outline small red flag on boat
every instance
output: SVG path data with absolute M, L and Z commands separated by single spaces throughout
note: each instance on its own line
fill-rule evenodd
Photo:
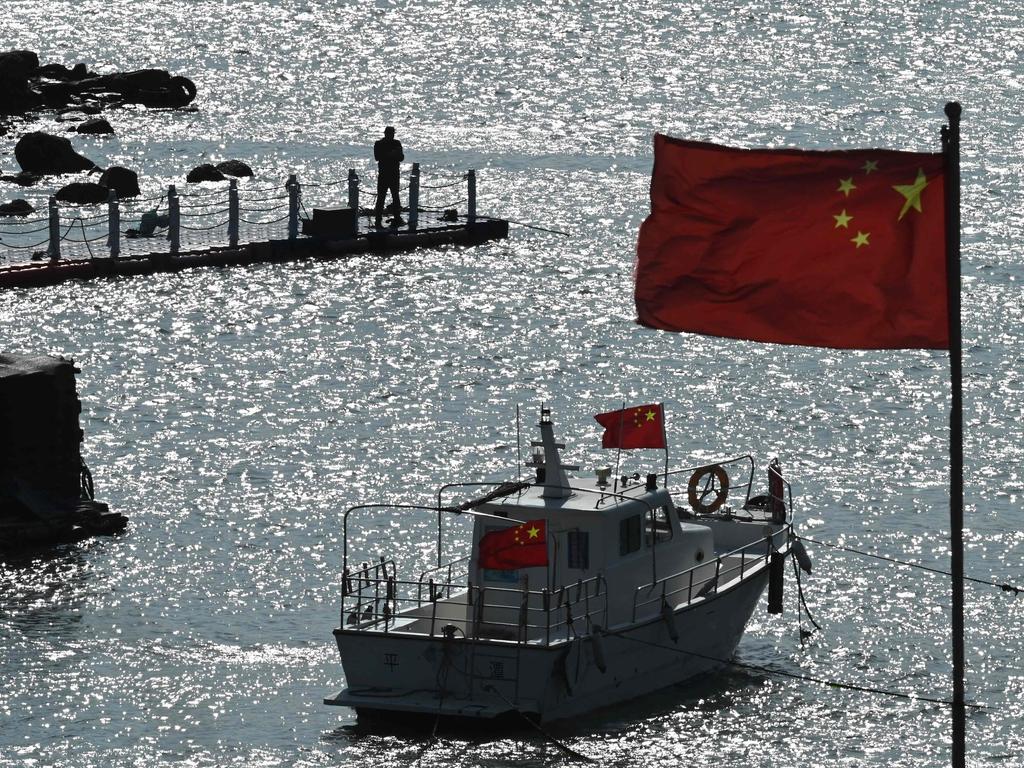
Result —
M 541 519 L 528 521 L 515 527 L 487 533 L 480 539 L 478 563 L 480 568 L 498 570 L 512 570 L 525 567 L 548 566 L 548 554 L 545 521 Z
M 656 134 L 651 196 L 652 212 L 640 228 L 634 291 L 639 322 L 650 327 L 766 342 L 840 348 L 949 348 L 945 250 L 944 157 L 941 153 L 916 153 L 886 150 L 816 151 L 786 149 L 750 150 L 680 140 Z
M 602 447 L 607 448 L 631 449 L 638 448 L 659 448 L 663 449 L 667 447 L 664 426 L 664 412 L 662 404 L 649 404 L 595 415 L 595 419 L 606 429 L 602 438 Z

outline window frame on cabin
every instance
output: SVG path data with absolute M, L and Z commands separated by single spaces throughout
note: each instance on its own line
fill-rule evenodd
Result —
M 586 571 L 590 568 L 589 549 L 590 531 L 576 529 L 566 531 L 566 554 L 567 568 Z
M 636 514 L 620 519 L 619 524 L 619 553 L 620 557 L 626 557 L 642 549 L 644 541 L 643 533 L 643 515 Z
M 652 514 L 644 516 L 645 539 L 649 547 L 653 543 L 661 543 L 669 541 L 673 538 L 674 533 L 671 521 L 671 506 L 667 504 L 662 506 L 653 508 Z

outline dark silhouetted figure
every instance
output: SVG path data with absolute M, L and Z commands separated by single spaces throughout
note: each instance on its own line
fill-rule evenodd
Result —
M 399 195 L 400 163 L 405 159 L 401 143 L 394 138 L 396 128 L 389 126 L 385 128 L 383 138 L 376 141 L 374 145 L 374 156 L 378 164 L 377 194 L 375 212 L 375 226 L 380 229 L 386 193 L 390 191 L 392 199 L 393 225 L 398 226 L 404 223 L 400 216 L 401 206 Z

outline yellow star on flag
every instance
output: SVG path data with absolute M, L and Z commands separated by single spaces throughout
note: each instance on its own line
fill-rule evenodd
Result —
M 871 160 L 867 160 L 862 168 L 862 169 L 866 175 L 871 173 L 873 171 L 878 170 L 878 162 Z
M 527 530 L 530 539 L 538 538 L 539 530 L 535 525 Z
M 855 243 L 856 247 L 858 249 L 862 246 L 869 245 L 869 239 L 870 233 L 858 231 L 857 235 L 853 238 L 851 238 L 851 242 Z
M 837 215 L 832 215 L 836 222 L 835 228 L 848 228 L 848 223 L 852 220 L 852 216 L 848 215 L 844 208 L 841 213 Z
M 924 173 L 923 169 L 919 169 L 917 176 L 913 184 L 907 185 L 894 185 L 893 188 L 905 198 L 904 204 L 898 216 L 898 220 L 901 220 L 909 209 L 914 208 L 917 212 L 922 212 L 921 201 L 921 194 L 929 182 L 928 182 Z
M 841 179 L 837 191 L 843 193 L 847 197 L 849 196 L 850 192 L 857 188 L 853 181 L 852 177 L 845 179 Z
M 646 413 L 646 419 L 647 421 L 651 421 L 655 420 L 656 414 L 657 413 L 652 410 L 651 410 Z

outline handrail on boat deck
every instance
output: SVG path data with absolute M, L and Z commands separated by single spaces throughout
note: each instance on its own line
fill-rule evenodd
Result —
M 607 582 L 601 574 L 555 590 L 503 587 L 491 587 L 469 584 L 461 594 L 444 598 L 441 593 L 451 584 L 442 583 L 439 591 L 431 580 L 429 614 L 404 614 L 404 618 L 428 622 L 427 636 L 437 636 L 439 622 L 444 632 L 455 621 L 464 625 L 458 631 L 476 640 L 482 636 L 524 643 L 541 641 L 545 644 L 578 636 L 577 623 L 584 622 L 588 632 L 597 624 L 606 625 L 608 614 Z M 363 589 L 351 591 L 343 597 L 341 624 L 361 631 L 382 627 L 385 634 L 392 630 L 392 624 L 400 618 L 399 604 L 408 604 L 407 612 L 425 608 L 420 597 L 407 597 L 400 594 L 404 587 L 408 592 L 421 586 L 421 582 L 401 581 L 389 576 L 385 579 L 372 579 Z M 461 617 L 438 615 L 438 605 L 455 607 L 455 614 L 464 611 Z M 507 614 L 507 619 L 493 615 L 495 611 Z M 501 595 L 511 598 L 502 602 Z
M 347 509 L 343 514 L 343 569 L 348 568 L 348 538 L 347 534 L 348 518 L 352 513 L 367 510 L 392 509 L 403 509 L 412 511 L 438 513 L 439 517 L 443 513 L 488 517 L 507 524 L 524 522 L 504 517 L 466 510 L 459 510 L 452 508 L 442 508 L 419 505 L 395 503 L 378 503 L 372 504 L 357 505 Z
M 696 599 L 711 594 L 717 594 L 724 573 L 730 574 L 738 570 L 740 580 L 748 569 L 763 561 L 767 563 L 774 550 L 773 541 L 781 534 L 786 534 L 786 540 L 793 536 L 792 523 L 787 523 L 785 527 L 728 552 L 718 555 L 713 562 L 715 569 L 714 575 L 694 581 L 695 575 L 699 570 L 708 568 L 712 562 L 700 563 L 673 574 L 665 576 L 634 589 L 632 620 L 636 621 L 638 608 L 656 602 L 667 602 L 669 597 L 685 591 L 687 600 L 679 605 L 688 606 Z M 750 564 L 746 563 L 747 551 L 763 546 L 765 550 L 753 558 Z M 684 580 L 688 583 L 669 590 L 668 583 L 674 579 Z M 725 559 L 740 557 L 739 565 L 726 566 Z M 655 598 L 650 596 L 656 592 L 659 585 L 662 587 Z M 639 600 L 643 591 L 646 591 L 645 599 Z M 698 591 L 694 595 L 694 587 L 698 587 Z
M 453 567 L 470 560 L 470 556 L 467 555 L 463 557 L 435 567 L 422 572 L 418 579 L 419 587 L 417 591 L 417 598 L 422 601 L 422 589 L 425 578 L 428 582 L 430 599 L 434 599 L 434 594 L 433 590 L 435 585 L 434 580 L 429 575 L 447 569 L 447 579 L 441 585 L 442 590 L 446 589 L 450 598 L 453 585 Z M 468 580 L 468 567 L 465 573 Z
M 512 481 L 466 481 L 461 482 L 442 484 L 437 491 L 437 510 L 449 510 L 455 514 L 462 514 L 469 511 L 472 505 L 482 504 L 499 497 L 498 493 L 505 486 L 509 487 L 508 493 L 504 496 L 520 493 L 530 487 L 531 483 Z M 496 486 L 495 491 L 478 500 L 469 500 L 456 507 L 447 507 L 442 504 L 442 493 L 449 489 L 459 487 L 488 487 Z M 439 511 L 438 517 L 437 560 L 438 567 L 443 567 L 441 562 L 442 556 L 442 518 Z
M 669 476 L 686 473 L 691 473 L 704 468 L 715 465 L 726 465 L 735 464 L 745 460 L 749 462 L 750 468 L 747 474 L 747 483 L 729 487 L 742 488 L 745 484 L 746 490 L 745 499 L 744 503 L 749 500 L 756 467 L 752 454 L 745 454 L 733 458 L 718 460 L 703 464 L 690 467 L 686 467 L 661 473 L 665 480 L 666 487 Z

